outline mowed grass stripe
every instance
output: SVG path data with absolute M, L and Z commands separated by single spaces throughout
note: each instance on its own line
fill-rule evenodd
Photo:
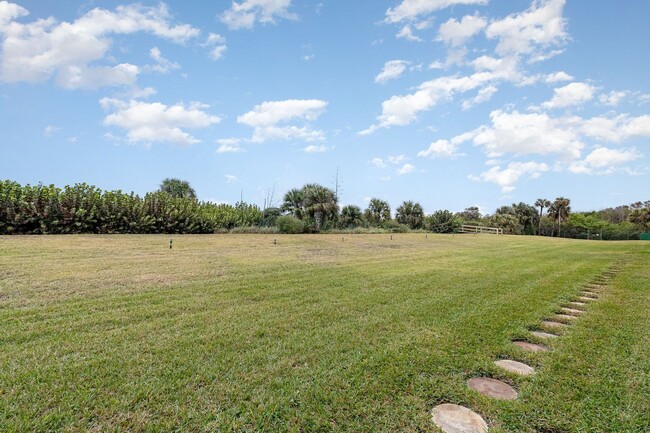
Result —
M 473 236 L 395 235 L 392 246 L 385 236 L 361 236 L 341 242 L 340 236 L 278 237 L 277 247 L 268 236 L 231 236 L 179 237 L 171 254 L 156 252 L 167 236 L 102 237 L 96 246 L 94 237 L 53 237 L 31 244 L 31 238 L 3 238 L 0 242 L 0 264 L 20 283 L 11 287 L 3 280 L 0 291 L 9 296 L 0 306 L 0 390 L 0 427 L 21 431 L 67 430 L 150 431 L 431 431 L 429 408 L 442 401 L 465 403 L 485 414 L 496 428 L 518 425 L 509 414 L 531 422 L 526 392 L 509 409 L 466 390 L 465 380 L 483 374 L 515 380 L 492 364 L 495 359 L 512 352 L 510 340 L 555 311 L 561 300 L 575 296 L 581 286 L 623 253 L 635 254 L 637 244 L 569 242 L 549 239 Z M 11 251 L 26 247 L 37 252 L 32 268 L 25 268 L 27 254 L 14 264 Z M 523 355 L 530 365 L 544 365 L 553 354 Z M 82 258 L 74 279 L 68 270 L 58 272 L 48 259 L 73 267 Z M 608 421 L 595 417 L 594 425 L 606 430 Z M 53 279 L 39 272 L 43 267 L 54 270 Z M 169 255 L 177 260 L 171 270 L 160 265 L 170 263 Z M 148 275 L 154 281 L 141 284 L 141 275 Z M 40 285 L 40 290 L 29 290 L 31 280 Z M 546 425 L 563 416 L 559 411 Z M 528 378 L 518 388 L 525 392 Z

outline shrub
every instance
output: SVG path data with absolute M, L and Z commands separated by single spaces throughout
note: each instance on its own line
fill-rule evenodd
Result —
M 392 219 L 382 222 L 381 227 L 386 230 L 393 233 L 404 233 L 408 232 L 409 229 L 407 225 L 401 224 L 396 221 Z
M 301 220 L 296 218 L 292 216 L 287 215 L 278 217 L 275 221 L 277 228 L 280 233 L 289 234 L 297 234 L 305 232 L 305 224 Z

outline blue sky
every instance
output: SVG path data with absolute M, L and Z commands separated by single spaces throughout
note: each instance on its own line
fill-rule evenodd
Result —
M 163 177 L 188 179 L 201 199 L 233 203 L 240 199 L 262 205 L 273 190 L 276 205 L 287 190 L 313 181 L 332 187 L 338 168 L 342 203 L 365 206 L 370 197 L 383 198 L 395 208 L 404 200 L 418 200 L 428 212 L 477 206 L 487 213 L 506 203 L 567 196 L 576 210 L 590 210 L 647 199 L 650 182 L 650 25 L 650 2 L 643 0 L 610 1 L 542 0 L 435 0 L 311 1 L 289 0 L 183 1 L 126 3 L 119 1 L 34 1 L 0 2 L 0 177 L 24 183 L 68 184 L 87 182 L 103 188 L 145 193 L 156 189 Z

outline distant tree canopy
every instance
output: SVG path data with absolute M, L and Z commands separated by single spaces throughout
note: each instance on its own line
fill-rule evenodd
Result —
M 194 191 L 188 182 L 175 179 L 164 179 L 159 190 L 141 195 L 119 191 L 103 191 L 96 187 L 84 183 L 58 188 L 52 185 L 24 186 L 12 181 L 0 181 L 0 234 L 135 233 L 211 233 L 230 230 L 245 231 L 269 231 L 285 233 L 298 233 L 334 230 L 349 230 L 395 232 L 423 229 L 440 233 L 456 233 L 462 224 L 468 223 L 501 228 L 508 234 L 531 234 L 591 239 L 639 239 L 640 233 L 650 230 L 650 200 L 591 212 L 572 212 L 570 199 L 561 196 L 554 200 L 538 199 L 533 206 L 522 202 L 499 207 L 493 215 L 481 215 L 477 207 L 469 207 L 457 214 L 443 209 L 426 216 L 420 202 L 406 201 L 396 208 L 395 219 L 391 219 L 391 208 L 388 202 L 377 198 L 371 198 L 365 211 L 355 205 L 346 205 L 339 211 L 338 199 L 332 189 L 313 183 L 289 190 L 285 195 L 281 207 L 270 207 L 263 210 L 252 204 L 238 203 L 234 205 L 199 202 Z
M 194 189 L 190 186 L 189 182 L 174 178 L 165 178 L 162 182 L 158 191 L 166 193 L 176 198 L 183 198 L 196 199 L 196 193 Z

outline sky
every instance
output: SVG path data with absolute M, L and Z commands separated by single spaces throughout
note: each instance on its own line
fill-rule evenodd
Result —
M 338 179 L 340 203 L 365 207 L 372 196 L 388 201 L 393 209 L 406 200 L 419 201 L 427 213 L 440 209 L 459 211 L 477 205 L 484 214 L 514 202 L 532 203 L 538 198 L 569 197 L 574 210 L 593 210 L 650 199 L 650 2 L 646 0 L 267 0 L 138 2 L 13 0 L 0 2 L 0 178 L 31 184 L 67 185 L 85 181 L 102 189 L 141 193 L 156 190 L 163 178 L 174 177 L 189 181 L 202 201 L 280 205 L 284 192 L 314 181 L 334 189 Z

